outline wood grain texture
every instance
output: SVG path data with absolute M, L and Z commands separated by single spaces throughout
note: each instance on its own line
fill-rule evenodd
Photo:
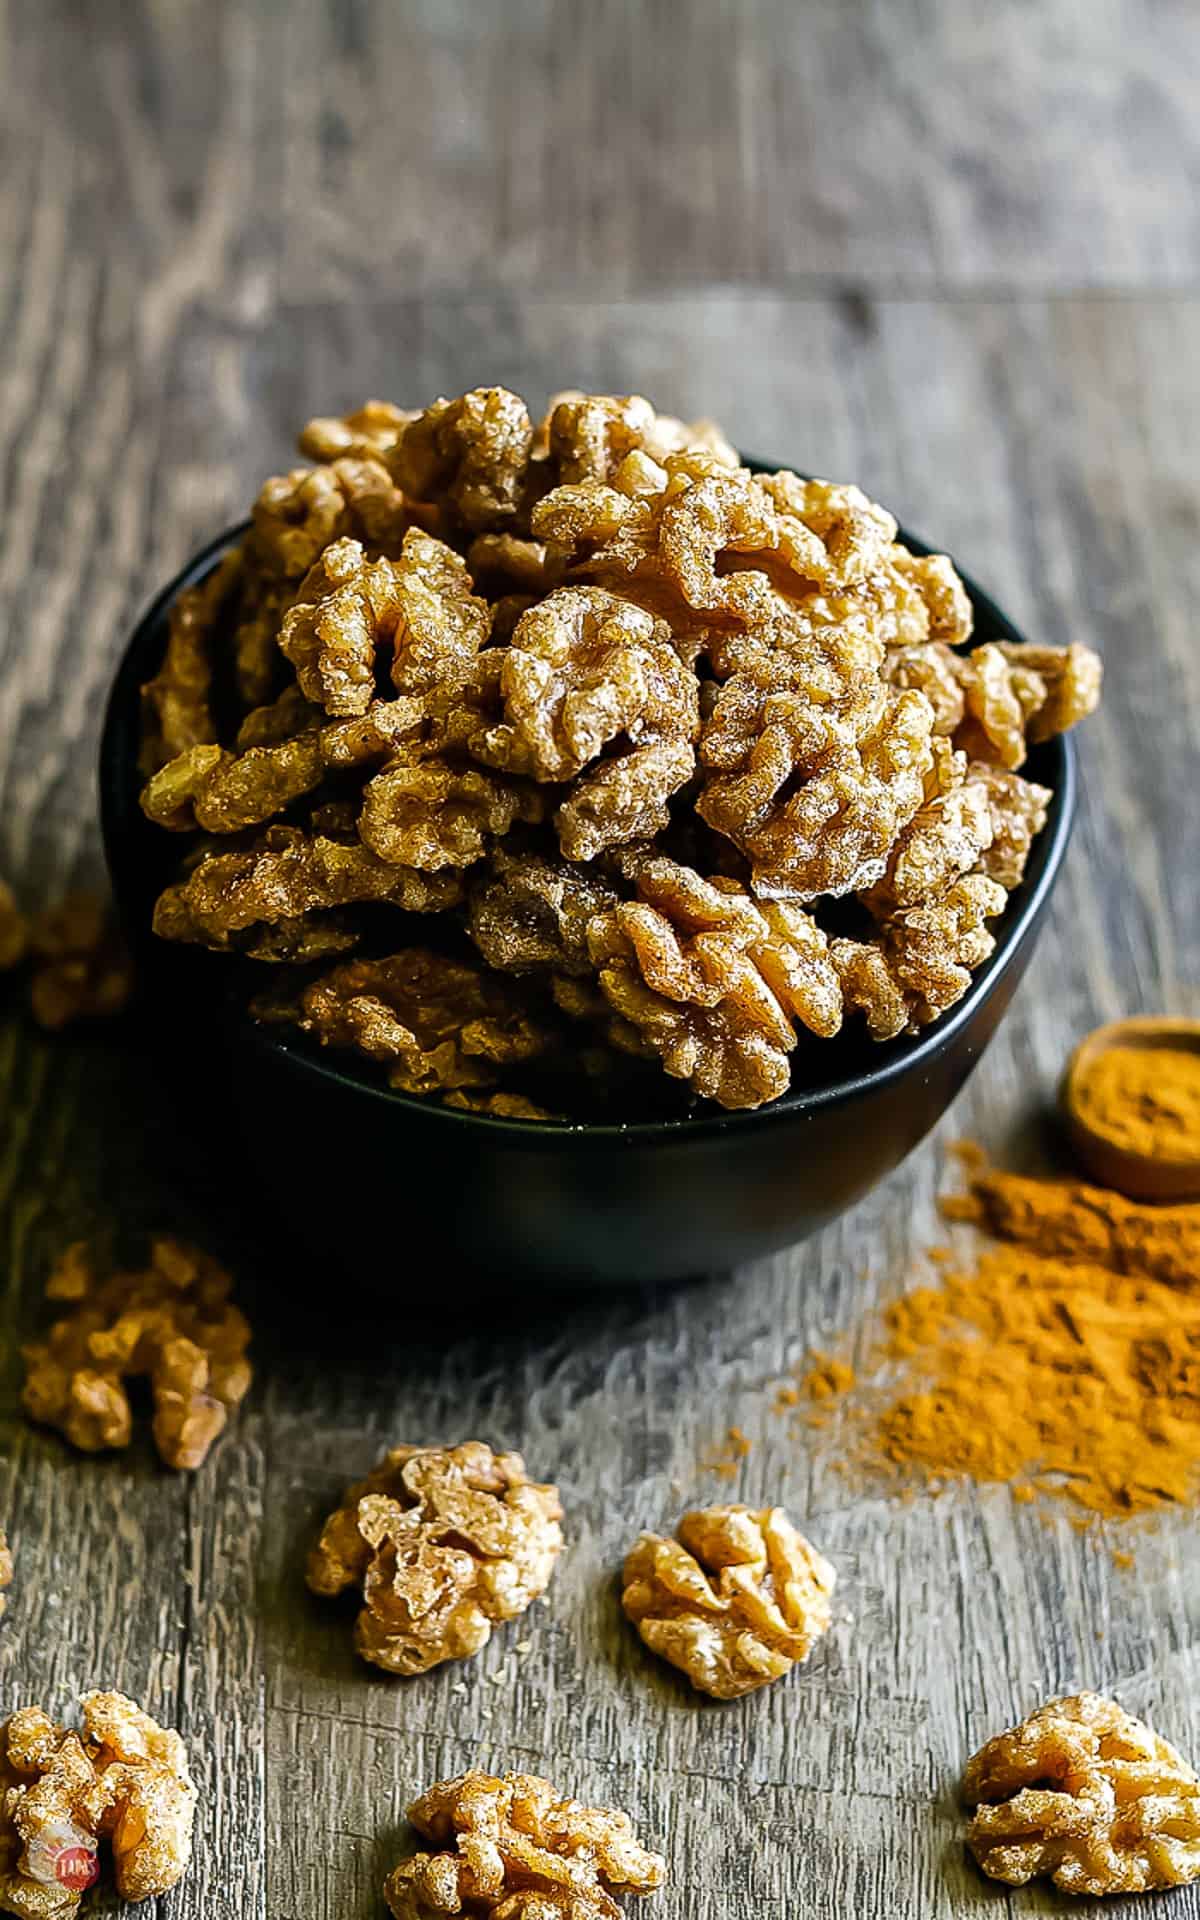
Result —
M 744 447 L 860 482 L 960 558 L 1037 638 L 1095 641 L 1108 655 L 1107 703 L 1085 738 L 1079 833 L 1027 986 L 945 1128 L 1029 1158 L 1067 1046 L 1094 1020 L 1147 1009 L 1200 1013 L 1200 884 L 1192 826 L 1200 763 L 1194 609 L 1200 596 L 1200 297 L 1195 296 L 1196 13 L 1173 0 L 689 6 L 150 3 L 123 8 L 10 0 L 0 17 L 9 110 L 0 164 L 0 866 L 33 902 L 99 870 L 91 774 L 104 690 L 135 607 L 285 459 L 296 423 L 378 392 L 408 401 L 494 379 L 541 399 L 559 385 L 646 391 L 672 412 L 713 412 Z M 820 1239 L 735 1277 L 664 1296 L 545 1308 L 513 1286 L 482 1325 L 439 1327 L 427 1311 L 454 1275 L 411 1274 L 387 1308 L 302 1305 L 269 1227 L 252 1235 L 207 1168 L 174 1163 L 170 1118 L 148 1108 L 133 1034 L 40 1040 L 8 988 L 0 1028 L 0 1515 L 17 1553 L 17 1580 L 0 1635 L 0 1707 L 117 1683 L 184 1727 L 205 1790 L 195 1872 L 161 1907 L 164 1920 L 376 1920 L 408 1797 L 435 1776 L 477 1761 L 546 1771 L 579 1793 L 623 1804 L 672 1857 L 673 1886 L 643 1910 L 669 1920 L 965 1915 L 1048 1903 L 987 1890 L 963 1861 L 952 1783 L 975 1742 L 1052 1692 L 1097 1684 L 1200 1755 L 1200 1538 L 1185 1518 L 1140 1535 L 1134 1571 L 1114 1567 L 1110 1540 L 1014 1504 L 1003 1488 L 896 1505 L 838 1473 L 836 1434 L 798 1435 L 772 1410 L 774 1382 L 917 1274 L 936 1227 L 937 1141 Z M 234 1430 L 194 1481 L 162 1473 L 143 1438 L 126 1457 L 84 1462 L 19 1419 L 19 1354 L 56 1248 L 115 1212 L 128 1230 L 163 1224 L 206 1237 L 235 1260 L 256 1321 L 259 1381 Z M 466 1667 L 393 1684 L 355 1661 L 345 1612 L 307 1597 L 299 1575 L 314 1524 L 389 1440 L 473 1435 L 523 1447 L 534 1471 L 563 1487 L 571 1542 L 548 1601 Z M 613 1575 L 631 1535 L 726 1487 L 698 1464 L 733 1422 L 754 1442 L 735 1492 L 785 1502 L 841 1568 L 838 1624 L 806 1670 L 749 1702 L 700 1704 L 621 1625 Z M 1200 1917 L 1195 1890 L 1172 1901 L 1177 1920 Z

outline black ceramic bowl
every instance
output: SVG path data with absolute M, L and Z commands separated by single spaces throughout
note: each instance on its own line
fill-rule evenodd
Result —
M 176 855 L 169 836 L 149 826 L 138 809 L 138 689 L 160 666 L 169 607 L 180 590 L 202 578 L 242 530 L 237 527 L 208 545 L 154 601 L 132 634 L 112 690 L 103 731 L 100 777 L 104 840 L 116 899 L 140 965 L 147 1019 L 161 1024 L 165 1071 L 179 1084 L 181 1033 L 194 1041 L 190 1068 L 213 1088 L 222 1122 L 206 1134 L 206 1152 L 219 1140 L 227 1179 L 245 1209 L 294 1224 L 318 1263 L 401 1300 L 413 1284 L 453 1278 L 448 1263 L 528 1288 L 635 1284 L 725 1270 L 800 1240 L 845 1210 L 896 1167 L 938 1121 L 978 1062 L 1026 970 L 1068 842 L 1075 805 L 1075 752 L 1066 738 L 1036 748 L 1027 771 L 1055 792 L 1046 826 L 1034 847 L 1025 879 L 997 924 L 997 948 L 956 1007 L 920 1035 L 877 1047 L 857 1031 L 820 1044 L 821 1080 L 760 1109 L 622 1125 L 561 1126 L 509 1121 L 456 1112 L 391 1091 L 341 1056 L 322 1054 L 302 1036 L 255 1024 L 226 986 L 223 958 L 167 946 L 149 935 L 151 907 Z M 1022 638 L 988 596 L 967 580 L 976 615 L 976 641 Z

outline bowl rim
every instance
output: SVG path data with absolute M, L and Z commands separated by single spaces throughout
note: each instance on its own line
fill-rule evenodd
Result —
M 906 1075 L 919 1072 L 952 1045 L 988 1001 L 1040 917 L 1060 872 L 1074 823 L 1078 793 L 1078 762 L 1075 741 L 1067 733 L 1042 744 L 1056 760 L 1047 822 L 1035 840 L 1025 877 L 1008 901 L 998 924 L 996 946 L 960 1000 L 916 1036 L 902 1036 L 880 1046 L 881 1061 L 821 1085 L 791 1090 L 757 1108 L 710 1111 L 646 1121 L 611 1122 L 518 1120 L 444 1107 L 427 1098 L 405 1094 L 342 1067 L 296 1043 L 282 1030 L 241 1015 L 237 1025 L 253 1048 L 301 1077 L 367 1097 L 384 1108 L 454 1130 L 484 1128 L 498 1145 L 568 1151 L 590 1143 L 606 1147 L 623 1142 L 672 1146 L 747 1130 L 810 1120 L 861 1096 L 884 1091 Z M 133 625 L 109 692 L 101 732 L 99 777 L 103 839 L 111 872 L 122 825 L 118 793 L 137 763 L 126 751 L 144 677 L 155 669 L 142 658 L 171 604 L 180 593 L 200 579 L 252 523 L 246 518 L 215 535 L 160 589 Z M 954 562 L 977 615 L 1005 639 L 1019 643 L 1024 636 L 983 587 Z M 896 536 L 915 553 L 941 552 L 901 525 Z M 751 470 L 773 472 L 778 468 L 744 455 Z

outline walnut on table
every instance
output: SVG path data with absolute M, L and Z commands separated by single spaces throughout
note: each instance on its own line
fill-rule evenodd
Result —
M 127 1446 L 132 1438 L 132 1416 L 125 1381 L 147 1376 L 154 1401 L 153 1435 L 160 1454 L 170 1467 L 197 1469 L 250 1386 L 252 1374 L 246 1354 L 251 1329 L 229 1297 L 231 1278 L 211 1257 L 182 1242 L 162 1236 L 152 1243 L 150 1263 L 145 1269 L 99 1277 L 83 1242 L 70 1246 L 47 1282 L 47 1297 L 71 1302 L 72 1311 L 53 1324 L 44 1340 L 25 1346 L 26 1376 L 22 1402 L 31 1419 L 57 1428 L 76 1447 L 89 1452 Z
M 28 938 L 27 925 L 11 889 L 4 881 L 0 879 L 0 972 L 8 971 L 19 965 L 25 955 Z
M 974 1810 L 966 1840 L 984 1873 L 1015 1886 L 1046 1875 L 1063 1891 L 1083 1895 L 1132 1893 L 1184 1885 L 1200 1878 L 1200 1778 L 1172 1746 L 1113 1701 L 1091 1692 L 1051 1701 L 1019 1725 L 993 1738 L 968 1762 L 963 1781 L 963 1801 Z
M 621 1920 L 622 1911 L 613 1894 L 646 1894 L 664 1884 L 666 1860 L 641 1846 L 626 1813 L 588 1807 L 560 1795 L 550 1782 L 536 1776 L 509 1774 L 499 1777 L 475 1770 L 431 1788 L 408 1809 L 409 1820 L 423 1839 L 442 1851 L 419 1853 L 399 1865 L 389 1877 L 383 1893 L 394 1920 L 439 1920 L 439 1916 L 469 1916 L 469 1920 Z
M 404 1446 L 391 1450 L 371 1474 L 348 1489 L 341 1506 L 330 1516 L 309 1559 L 306 1578 L 312 1591 L 329 1597 L 359 1587 L 365 1600 L 356 1625 L 355 1646 L 365 1660 L 390 1672 L 409 1676 L 478 1652 L 490 1638 L 494 1624 L 518 1617 L 548 1585 L 562 1544 L 561 1507 L 556 1487 L 531 1482 L 519 1453 L 496 1454 L 484 1443 L 470 1442 L 451 1448 Z
M 55 1032 L 77 1021 L 109 1017 L 119 1012 L 129 1000 L 134 984 L 131 959 L 105 902 L 91 893 L 73 893 L 57 905 L 32 916 L 28 926 L 28 942 L 34 970 L 30 984 L 30 1008 L 38 1025 Z
M 83 1894 L 100 1876 L 100 1844 L 109 1843 L 118 1897 L 136 1903 L 163 1895 L 178 1883 L 190 1863 L 196 1794 L 181 1736 L 161 1726 L 120 1693 L 93 1692 L 82 1696 L 82 1729 L 79 1733 L 54 1724 L 39 1708 L 21 1708 L 0 1729 L 0 1910 L 27 1920 L 72 1920 Z
M 722 1700 L 737 1698 L 777 1679 L 804 1660 L 830 1624 L 835 1570 L 777 1508 L 757 1512 L 743 1505 L 696 1510 L 683 1515 L 675 1540 L 644 1533 L 625 1560 L 622 1605 L 649 1648 L 683 1671 L 696 1689 Z

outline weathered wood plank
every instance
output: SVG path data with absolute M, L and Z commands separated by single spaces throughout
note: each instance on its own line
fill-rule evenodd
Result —
M 30 174 L 54 174 L 61 216 L 84 236 L 84 269 L 102 232 L 108 261 L 138 271 L 146 325 L 165 336 L 182 298 L 278 275 L 290 298 L 363 299 L 382 283 L 409 291 L 585 287 L 602 297 L 653 285 L 838 281 L 902 287 L 1194 286 L 1200 263 L 1194 186 L 1200 143 L 1195 107 L 1200 27 L 1190 0 L 859 0 L 660 0 L 512 1 L 501 7 L 426 0 L 185 0 L 120 9 L 86 0 L 8 0 L 0 19 L 9 78 L 13 212 L 28 205 Z

